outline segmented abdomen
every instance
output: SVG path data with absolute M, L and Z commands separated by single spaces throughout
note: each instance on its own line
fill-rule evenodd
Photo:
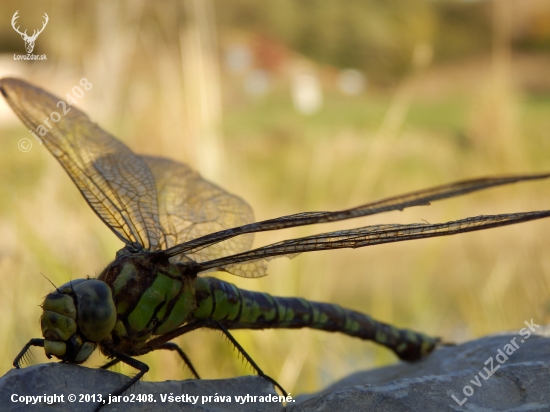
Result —
M 213 278 L 197 278 L 195 296 L 197 307 L 190 315 L 198 319 L 214 318 L 230 329 L 299 328 L 306 327 L 345 334 L 367 340 L 372 340 L 393 350 L 399 358 L 410 361 L 418 359 L 432 351 L 439 340 L 413 331 L 398 328 L 376 321 L 369 316 L 334 304 L 314 302 L 299 298 L 274 297 L 266 293 L 253 292 L 237 288 L 235 285 Z

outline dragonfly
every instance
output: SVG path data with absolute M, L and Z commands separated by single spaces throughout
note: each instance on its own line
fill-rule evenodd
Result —
M 470 217 L 445 223 L 381 224 L 325 233 L 283 241 L 252 249 L 253 233 L 350 219 L 417 206 L 498 186 L 549 178 L 550 173 L 481 178 L 462 181 L 388 198 L 341 211 L 298 213 L 254 223 L 252 209 L 245 201 L 207 181 L 186 165 L 169 159 L 135 154 L 124 144 L 92 122 L 85 113 L 73 106 L 55 122 L 47 133 L 41 134 L 44 145 L 64 168 L 94 212 L 124 244 L 112 262 L 95 278 L 71 280 L 46 296 L 42 305 L 41 326 L 43 338 L 31 338 L 16 357 L 13 364 L 18 369 L 31 347 L 43 347 L 48 358 L 55 357 L 63 362 L 81 364 L 98 348 L 109 360 L 104 369 L 122 361 L 140 371 L 110 395 L 120 395 L 138 381 L 149 369 L 148 365 L 134 358 L 157 350 L 175 351 L 195 377 L 200 378 L 189 358 L 172 340 L 199 328 L 217 329 L 223 333 L 258 374 L 286 393 L 280 384 L 263 372 L 229 332 L 233 329 L 308 328 L 341 333 L 380 344 L 390 349 L 402 360 L 415 361 L 429 354 L 440 344 L 440 339 L 378 321 L 367 315 L 335 304 L 309 301 L 303 298 L 273 296 L 267 293 L 249 291 L 203 273 L 221 270 L 240 277 L 256 278 L 266 275 L 268 260 L 280 256 L 293 256 L 299 253 L 344 248 L 358 248 L 387 243 L 449 235 L 493 228 L 548 217 L 549 210 Z M 5 78 L 0 81 L 0 91 L 15 113 L 31 131 L 36 130 L 59 106 L 61 99 L 21 79 Z

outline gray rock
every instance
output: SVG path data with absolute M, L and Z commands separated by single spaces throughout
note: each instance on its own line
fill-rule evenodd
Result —
M 251 401 L 241 403 L 236 401 L 236 396 L 258 396 L 277 395 L 271 384 L 262 378 L 251 376 L 222 380 L 139 382 L 124 395 L 131 397 L 146 394 L 152 394 L 156 402 L 123 402 L 104 406 L 103 411 L 286 411 L 290 412 L 321 411 L 379 411 L 383 412 L 422 411 L 550 411 L 550 327 L 541 327 L 526 340 L 516 333 L 493 335 L 455 346 L 443 346 L 421 362 L 402 363 L 352 375 L 336 383 L 320 393 L 300 397 L 285 408 L 279 402 Z M 92 411 L 97 404 L 90 402 L 79 402 L 82 395 L 107 394 L 127 381 L 128 377 L 114 372 L 60 363 L 50 363 L 10 371 L 0 379 L 0 411 Z M 43 402 L 31 406 L 10 401 L 13 394 L 26 396 L 64 394 L 64 401 L 49 405 Z M 171 395 L 198 396 L 195 405 L 188 397 L 187 402 L 162 402 L 161 396 Z M 69 393 L 77 396 L 76 402 L 68 402 Z M 225 403 L 214 398 L 215 394 L 224 397 Z M 511 342 L 515 338 L 516 347 Z
M 56 363 L 48 363 L 10 371 L 0 379 L 0 411 L 30 411 L 35 412 L 50 411 L 93 411 L 98 402 L 81 402 L 88 395 L 100 394 L 104 396 L 125 383 L 129 378 L 124 375 L 100 369 L 94 369 L 75 365 Z M 256 396 L 277 395 L 272 385 L 264 379 L 256 376 L 245 376 L 237 378 L 222 380 L 196 380 L 153 382 L 139 382 L 124 394 L 129 397 L 126 402 L 112 403 L 103 407 L 101 412 L 132 411 L 148 412 L 157 411 L 199 411 L 203 412 L 240 411 L 283 412 L 284 408 L 280 402 L 252 402 L 240 403 L 235 400 L 236 396 Z M 55 394 L 64 395 L 63 401 L 52 404 L 41 402 L 34 405 L 10 401 L 13 394 L 27 396 L 51 395 Z M 170 395 L 177 396 L 186 395 L 198 397 L 195 405 L 191 399 L 183 399 L 183 402 L 162 402 L 161 396 Z M 155 402 L 138 402 L 137 395 L 154 395 Z M 69 394 L 76 395 L 76 401 L 71 403 L 68 399 Z M 215 394 L 224 397 L 225 402 L 216 401 Z M 211 398 L 203 400 L 203 396 Z M 129 401 L 134 396 L 134 402 Z M 230 402 L 226 401 L 229 395 Z
M 421 411 L 478 411 L 482 412 L 501 411 L 550 411 L 550 326 L 538 328 L 527 340 L 515 332 L 489 336 L 454 346 L 444 346 L 422 361 L 411 363 L 402 363 L 352 375 L 332 385 L 320 393 L 297 398 L 298 404 L 289 404 L 288 412 L 335 411 L 343 410 L 388 412 Z M 505 346 L 509 351 L 516 350 L 505 359 L 497 350 L 505 351 Z M 514 338 L 518 348 L 509 342 Z

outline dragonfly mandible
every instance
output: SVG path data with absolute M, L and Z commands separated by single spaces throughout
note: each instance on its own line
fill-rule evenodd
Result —
M 231 335 L 230 329 L 299 328 L 305 327 L 335 332 L 376 342 L 389 348 L 402 360 L 413 361 L 429 354 L 437 346 L 439 339 L 376 321 L 369 316 L 337 305 L 244 290 L 214 277 L 198 276 L 201 272 L 217 270 L 252 278 L 266 275 L 267 261 L 273 257 L 340 248 L 357 248 L 386 243 L 448 235 L 486 229 L 548 217 L 550 210 L 472 217 L 444 223 L 384 224 L 331 232 L 283 241 L 251 250 L 253 233 L 349 219 L 417 206 L 498 186 L 550 177 L 549 173 L 473 179 L 400 195 L 341 211 L 300 213 L 254 223 L 252 210 L 246 202 L 203 179 L 186 165 L 165 158 L 136 155 L 128 147 L 94 123 L 81 111 L 72 107 L 43 137 L 44 145 L 65 169 L 92 209 L 125 245 L 98 277 L 70 281 L 46 296 L 41 317 L 42 338 L 31 339 L 13 361 L 16 369 L 31 346 L 43 347 L 47 356 L 77 364 L 85 362 L 96 348 L 110 359 L 104 369 L 122 361 L 140 371 L 125 384 L 109 395 L 119 395 L 129 388 L 149 370 L 148 366 L 134 357 L 158 350 L 175 350 L 198 379 L 198 374 L 187 356 L 172 340 L 179 336 L 199 328 L 219 329 L 231 341 L 258 373 L 286 393 L 278 383 L 263 372 Z M 0 80 L 0 91 L 14 111 L 27 127 L 34 131 L 58 106 L 59 98 L 22 80 L 7 78 Z

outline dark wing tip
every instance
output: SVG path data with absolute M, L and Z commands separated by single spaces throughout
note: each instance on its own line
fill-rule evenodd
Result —
M 29 126 L 37 126 L 44 117 L 49 117 L 53 111 L 60 111 L 59 106 L 60 98 L 22 79 L 7 77 L 0 80 L 0 91 L 8 103 L 19 117 Z M 69 113 L 63 116 L 69 118 L 82 117 L 89 120 L 86 114 L 85 114 L 76 107 L 72 106 Z
M 49 100 L 48 105 L 50 107 L 55 107 L 55 105 L 59 99 L 39 88 L 21 79 L 8 77 L 6 78 L 0 79 L 0 90 L 3 96 L 17 113 L 24 107 L 33 106 L 37 108 L 43 107 L 45 103 Z
M 22 80 L 20 80 L 15 78 L 11 78 L 7 77 L 9 78 L 4 78 L 0 79 L 0 91 L 4 98 L 8 99 L 11 94 L 14 84 L 16 84 Z
M 22 92 L 26 89 L 33 88 L 31 89 L 43 91 L 35 86 L 21 79 L 9 77 L 7 77 L 0 79 L 0 88 L 2 95 L 6 98 L 10 97 L 14 94 L 18 94 Z

